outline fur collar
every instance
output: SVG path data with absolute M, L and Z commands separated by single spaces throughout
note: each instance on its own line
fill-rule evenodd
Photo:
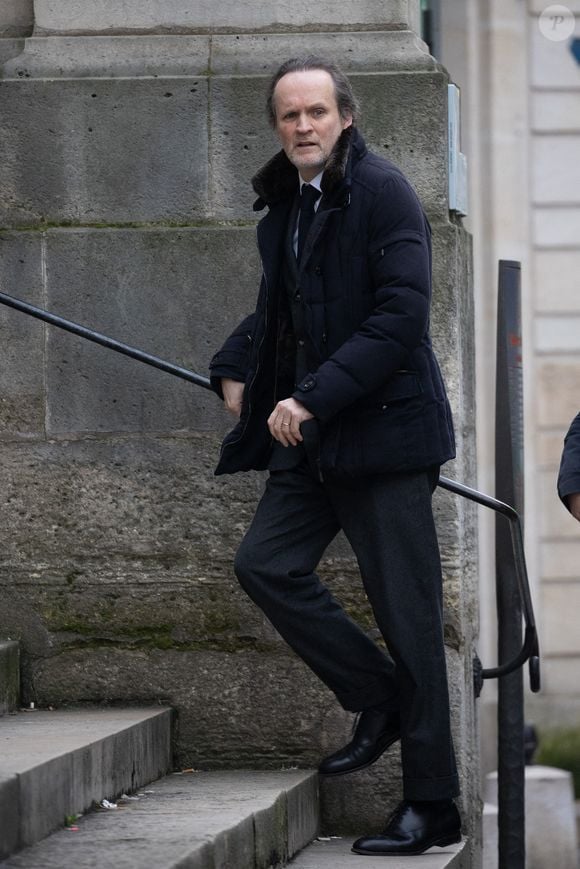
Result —
M 254 210 L 260 210 L 266 205 L 270 206 L 288 197 L 293 197 L 297 189 L 297 171 L 282 149 L 267 163 L 256 174 L 252 180 L 252 185 L 259 198 L 254 205 Z M 364 149 L 364 144 L 355 127 L 351 126 L 344 129 L 339 138 L 329 159 L 322 178 L 322 190 L 324 195 L 331 195 L 341 183 L 348 178 L 349 160 L 351 153 L 351 145 L 355 144 Z

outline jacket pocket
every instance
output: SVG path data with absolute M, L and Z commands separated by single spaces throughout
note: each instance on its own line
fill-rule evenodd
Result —
M 401 370 L 376 391 L 355 403 L 332 420 L 324 430 L 321 451 L 321 469 L 325 475 L 341 477 L 357 477 L 377 473 L 411 470 L 422 465 L 425 450 L 423 417 L 425 409 L 425 399 L 420 379 L 416 372 Z

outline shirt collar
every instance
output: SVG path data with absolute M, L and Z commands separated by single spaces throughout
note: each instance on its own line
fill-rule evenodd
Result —
M 315 176 L 312 180 L 308 182 L 304 181 L 299 174 L 300 194 L 302 193 L 302 188 L 305 184 L 309 184 L 317 190 L 322 194 L 321 184 L 324 171 L 323 169 L 319 174 Z

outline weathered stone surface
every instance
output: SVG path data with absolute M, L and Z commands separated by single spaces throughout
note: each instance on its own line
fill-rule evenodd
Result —
M 46 36 L 0 42 L 0 63 L 5 59 L 3 79 L 112 77 L 129 76 L 137 78 L 175 76 L 271 75 L 283 58 L 312 53 L 340 60 L 343 69 L 351 73 L 362 72 L 393 71 L 410 68 L 432 70 L 436 68 L 436 62 L 428 53 L 425 43 L 411 31 L 379 31 L 299 33 L 255 33 L 207 35 Z
M 49 231 L 46 241 L 48 307 L 65 317 L 206 376 L 210 358 L 233 328 L 254 307 L 260 273 L 255 246 L 255 231 L 253 227 L 209 228 Z M 206 431 L 233 425 L 223 410 L 221 401 L 211 392 L 53 328 L 47 339 L 47 429 L 50 434 L 115 431 Z
M 212 38 L 211 71 L 214 75 L 270 75 L 284 59 L 299 55 L 317 54 L 337 61 L 347 74 L 410 69 L 432 70 L 436 68 L 436 63 L 429 53 L 425 44 L 415 33 L 408 31 L 361 31 L 353 32 L 336 30 L 331 32 L 322 31 L 295 33 L 220 34 Z
M 12 53 L 3 70 L 3 78 L 38 78 L 131 77 L 140 78 L 147 77 L 208 75 L 210 56 L 210 38 L 206 36 L 155 36 L 77 37 L 31 37 L 21 44 L 21 51 Z
M 0 306 L 0 345 L 2 349 L 2 363 L 0 367 L 0 440 L 9 437 L 38 437 L 44 434 L 45 414 L 44 391 L 44 327 L 37 321 L 4 306 Z M 23 299 L 36 306 L 43 306 L 43 267 L 44 251 L 43 240 L 39 233 L 15 233 L 1 232 L 0 237 L 0 291 Z
M 4 641 L 0 640 L 0 716 L 8 712 L 14 711 L 19 707 L 20 687 L 19 648 L 18 642 L 13 641 Z
M 12 37 L 25 36 L 31 33 L 34 19 L 33 0 L 3 0 L 0 10 L 0 38 L 7 37 Z
M 22 639 L 26 654 L 36 657 L 52 650 L 116 644 L 123 648 L 241 651 L 252 649 L 279 654 L 285 647 L 273 629 L 239 589 L 231 569 L 234 551 L 252 515 L 261 486 L 258 475 L 213 478 L 218 442 L 215 436 L 115 438 L 66 441 L 31 445 L 5 444 L 0 482 L 5 495 L 0 514 L 5 534 L 0 574 L 5 604 L 0 615 L 0 631 Z M 324 572 L 352 615 L 372 630 L 374 626 L 361 591 L 352 557 L 337 544 L 326 559 Z
M 176 649 L 127 649 L 88 645 L 37 661 L 34 672 L 35 688 L 40 703 L 51 697 L 55 703 L 85 701 L 98 697 L 107 703 L 122 697 L 129 701 L 162 699 L 178 709 L 176 764 L 178 768 L 224 769 L 243 765 L 252 768 L 278 768 L 285 765 L 311 767 L 319 760 L 321 742 L 336 740 L 335 732 L 345 717 L 333 698 L 299 660 L 282 649 L 275 655 L 249 650 L 232 654 L 214 651 L 180 651 Z M 300 705 L 295 701 L 299 691 Z
M 171 762 L 171 709 L 147 709 L 34 711 L 0 719 L 0 807 L 4 808 L 4 791 L 7 786 L 9 795 L 14 796 L 13 776 L 17 777 L 17 791 L 13 816 L 17 831 L 15 846 L 22 848 L 34 844 L 62 825 L 66 816 L 88 810 L 96 802 L 142 786 L 168 772 Z M 0 829 L 8 819 L 2 814 Z M 0 853 L 0 858 L 7 856 L 8 852 Z
M 25 40 L 21 38 L 2 38 L 0 35 L 0 65 L 2 65 L 21 54 L 25 45 Z
M 0 82 L 3 122 L 0 132 L 0 183 L 4 191 L 0 212 L 0 226 L 17 226 L 50 223 L 191 222 L 207 215 L 208 158 L 207 153 L 207 81 L 193 78 L 164 81 L 153 79 L 117 79 L 49 81 L 15 80 Z
M 378 0 L 363 0 L 354 4 L 337 4 L 331 0 L 320 0 L 314 13 L 307 0 L 276 0 L 267 4 L 254 2 L 241 5 L 231 0 L 216 4 L 208 0 L 192 3 L 185 0 L 147 0 L 127 2 L 120 6 L 115 0 L 97 0 L 91 3 L 86 0 L 69 0 L 65 10 L 57 0 L 35 0 L 35 30 L 36 34 L 53 33 L 89 33 L 166 32 L 292 30 L 312 29 L 353 30 L 382 27 L 419 29 L 418 4 L 404 0 L 392 0 L 387 4 Z
M 268 869 L 275 865 L 283 865 L 316 834 L 318 817 L 317 777 L 311 772 L 285 770 L 273 772 L 259 771 L 207 772 L 193 771 L 189 774 L 173 774 L 153 782 L 135 799 L 118 801 L 119 810 L 112 812 L 92 812 L 80 819 L 74 831 L 62 830 L 5 863 L 6 869 L 62 869 L 67 866 L 77 869 L 93 869 L 98 865 L 145 869 L 215 869 L 228 866 L 237 869 Z M 295 816 L 294 808 L 299 803 L 308 824 Z

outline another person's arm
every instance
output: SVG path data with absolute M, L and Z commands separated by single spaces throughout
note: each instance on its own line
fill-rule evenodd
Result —
M 558 478 L 558 493 L 562 501 L 574 518 L 580 521 L 580 412 L 573 421 L 565 438 L 564 445 Z

